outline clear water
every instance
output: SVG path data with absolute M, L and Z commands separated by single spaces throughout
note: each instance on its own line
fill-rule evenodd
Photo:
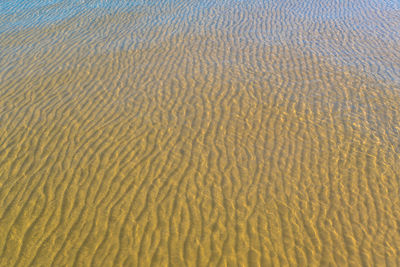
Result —
M 400 6 L 398 1 L 367 0 L 345 1 L 180 1 L 4 1 L 0 2 L 0 266 L 182 266 L 276 266 L 280 265 L 323 266 L 369 265 L 384 266 L 400 266 L 400 39 Z

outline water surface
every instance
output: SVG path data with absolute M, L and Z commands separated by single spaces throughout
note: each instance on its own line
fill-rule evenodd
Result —
M 0 266 L 276 266 L 280 265 L 317 266 L 400 266 L 400 6 L 398 1 L 371 0 L 315 1 L 311 0 L 247 1 L 178 0 L 158 1 L 76 1 L 0 1 Z

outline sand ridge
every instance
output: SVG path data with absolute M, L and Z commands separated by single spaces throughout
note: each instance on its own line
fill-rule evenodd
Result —
M 289 265 L 312 266 L 400 266 L 400 193 L 400 74 L 400 19 L 397 4 L 383 1 L 149 1 L 77 2 L 48 0 L 25 3 L 0 3 L 0 209 L 0 266 L 270 266 Z

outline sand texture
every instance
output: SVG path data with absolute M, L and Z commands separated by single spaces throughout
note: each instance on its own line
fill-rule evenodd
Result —
M 0 1 L 0 266 L 336 266 L 400 266 L 400 2 L 395 0 L 253 0 L 175 0 L 99 1 L 22 0 L 18 1 Z

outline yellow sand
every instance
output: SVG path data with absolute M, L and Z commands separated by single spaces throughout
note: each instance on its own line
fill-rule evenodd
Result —
M 0 16 L 0 266 L 368 266 L 400 266 L 400 22 L 398 3 L 372 0 L 318 1 L 281 0 L 277 1 L 122 1 L 96 2 L 39 1 L 29 4 L 2 2 Z

